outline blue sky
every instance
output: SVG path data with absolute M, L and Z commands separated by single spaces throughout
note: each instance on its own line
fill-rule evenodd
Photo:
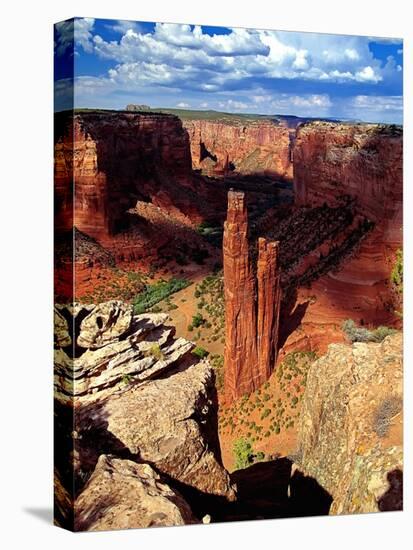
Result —
M 74 67 L 76 107 L 122 109 L 128 103 L 141 103 L 156 107 L 173 107 L 193 109 L 212 109 L 229 112 L 272 114 L 286 114 L 315 117 L 332 117 L 377 122 L 402 123 L 403 111 L 403 44 L 401 39 L 217 27 L 79 18 L 56 26 L 55 45 L 57 66 L 55 75 L 57 82 L 56 109 L 67 108 L 67 86 L 72 62 Z

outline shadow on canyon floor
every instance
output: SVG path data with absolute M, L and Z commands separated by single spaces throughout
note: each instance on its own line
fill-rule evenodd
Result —
M 319 485 L 315 479 L 308 477 L 297 471 L 291 476 L 292 463 L 287 457 L 255 464 L 245 469 L 236 471 L 231 474 L 231 481 L 237 485 L 237 501 L 229 502 L 224 499 L 203 494 L 176 482 L 171 481 L 189 502 L 195 513 L 201 519 L 205 514 L 209 514 L 214 522 L 240 521 L 324 515 L 328 514 L 333 498 Z
M 308 301 L 302 303 L 296 304 L 297 296 L 297 290 L 294 288 L 292 295 L 286 300 L 281 303 L 280 314 L 280 327 L 278 345 L 278 349 L 281 349 L 290 335 L 299 327 L 304 317 L 310 302 Z

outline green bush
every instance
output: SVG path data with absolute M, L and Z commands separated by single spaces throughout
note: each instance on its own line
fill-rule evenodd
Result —
M 164 358 L 164 354 L 161 349 L 159 345 L 160 344 L 155 343 L 148 349 L 143 353 L 147 356 L 151 356 L 158 360 L 163 360 Z
M 205 323 L 205 319 L 203 317 L 200 313 L 198 313 L 194 315 L 192 319 L 192 323 L 191 323 L 194 328 L 197 328 L 201 326 Z
M 261 420 L 265 419 L 266 418 L 270 415 L 271 411 L 272 410 L 268 408 L 264 410 L 261 416 Z
M 145 285 L 145 290 L 136 296 L 134 303 L 134 314 L 140 314 L 146 312 L 156 304 L 165 299 L 172 294 L 188 286 L 192 283 L 185 279 L 172 278 L 168 281 L 162 280 L 150 285 Z
M 208 356 L 209 352 L 203 348 L 199 346 L 196 346 L 192 352 L 193 354 L 202 359 Z
M 403 253 L 402 249 L 398 249 L 396 253 L 396 261 L 393 267 L 390 277 L 392 283 L 397 293 L 401 295 L 403 292 Z
M 398 331 L 389 327 L 383 326 L 379 326 L 378 328 L 370 330 L 363 327 L 358 327 L 352 319 L 348 319 L 342 323 L 342 329 L 345 333 L 351 342 L 380 342 L 387 336 L 393 334 Z
M 254 458 L 254 454 L 251 443 L 247 440 L 241 437 L 234 441 L 233 452 L 234 453 L 235 467 L 234 465 L 235 470 L 241 470 L 250 466 L 253 462 Z

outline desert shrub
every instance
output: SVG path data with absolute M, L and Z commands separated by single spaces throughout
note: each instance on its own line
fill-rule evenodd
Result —
M 393 285 L 397 293 L 401 295 L 403 292 L 403 253 L 402 249 L 398 249 L 396 253 L 396 259 L 395 263 L 391 272 L 390 278 Z
M 132 379 L 131 375 L 127 374 L 124 374 L 122 377 L 122 382 L 124 385 L 128 385 L 131 381 Z
M 200 313 L 198 313 L 194 315 L 192 319 L 192 323 L 191 323 L 194 328 L 197 328 L 201 326 L 205 323 L 205 321 L 203 317 Z
M 396 330 L 389 327 L 383 326 L 379 326 L 378 328 L 370 330 L 363 327 L 358 327 L 352 319 L 348 319 L 342 323 L 342 329 L 351 342 L 380 342 L 387 336 L 396 332 Z
M 390 397 L 381 402 L 377 408 L 374 414 L 373 419 L 373 428 L 376 434 L 380 437 L 386 437 L 390 428 L 393 417 L 399 413 L 402 409 L 402 400 L 400 396 L 390 396 Z
M 224 385 L 224 357 L 221 355 L 215 355 L 211 357 L 211 363 L 214 370 L 215 371 L 216 385 L 218 389 L 222 389 Z
M 190 281 L 183 279 L 172 278 L 168 281 L 162 280 L 150 285 L 146 285 L 144 291 L 137 295 L 134 302 L 134 314 L 140 314 L 145 312 L 159 302 L 165 299 L 172 294 L 190 285 Z
M 247 468 L 251 463 L 252 464 L 254 456 L 253 450 L 251 442 L 242 438 L 238 438 L 234 443 L 233 447 L 233 451 L 235 463 L 235 470 Z
M 255 456 L 255 460 L 257 461 L 261 461 L 265 459 L 265 453 L 262 451 L 258 451 Z
M 193 330 L 193 326 L 191 323 L 189 326 L 188 324 L 187 330 L 190 332 L 194 331 Z
M 159 345 L 160 344 L 154 343 L 156 344 L 151 345 L 151 347 L 145 351 L 145 355 L 154 357 L 155 359 L 160 360 L 164 359 L 164 354 L 161 349 Z
M 271 411 L 271 409 L 268 409 L 268 408 L 264 410 L 261 416 L 261 420 L 262 420 L 266 418 L 270 415 Z
M 194 349 L 192 352 L 193 354 L 202 359 L 208 356 L 209 352 L 205 349 L 202 347 L 198 346 L 194 348 Z
M 378 328 L 373 331 L 373 341 L 377 342 L 381 342 L 386 337 L 397 332 L 395 329 L 389 327 L 383 326 L 379 326 Z

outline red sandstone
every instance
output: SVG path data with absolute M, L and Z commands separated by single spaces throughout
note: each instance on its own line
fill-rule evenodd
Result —
M 74 224 L 80 230 L 100 240 L 110 237 L 123 229 L 127 210 L 135 206 L 137 200 L 148 200 L 182 223 L 190 224 L 202 220 L 197 207 L 196 195 L 190 196 L 194 192 L 188 136 L 179 118 L 171 115 L 143 114 L 128 114 L 115 112 L 99 113 L 77 113 L 68 121 L 55 142 L 56 229 L 69 229 Z M 71 196 L 74 189 L 74 204 Z M 73 133 L 69 128 L 73 122 Z
M 326 202 L 329 206 L 338 206 L 345 195 L 354 198 L 356 211 L 374 221 L 381 227 L 383 242 L 393 246 L 399 246 L 401 241 L 402 217 L 403 159 L 402 161 L 403 147 L 402 130 L 394 127 L 374 124 L 336 124 L 324 122 L 316 122 L 298 127 L 293 155 L 294 159 L 294 182 L 295 202 L 296 206 L 318 206 Z
M 277 260 L 278 243 L 269 243 L 263 238 L 259 239 L 257 279 L 251 264 L 248 239 L 248 221 L 244 193 L 231 191 L 228 194 L 228 213 L 224 228 L 223 252 L 225 306 L 225 324 L 226 328 L 224 361 L 225 365 L 225 394 L 228 401 L 232 401 L 255 390 L 268 379 L 275 365 L 277 351 L 280 298 L 279 272 Z
M 292 179 L 292 164 L 290 156 L 290 132 L 287 128 L 277 125 L 270 121 L 249 121 L 244 123 L 203 120 L 184 120 L 183 123 L 189 135 L 193 169 L 201 169 L 206 175 L 215 176 L 225 175 L 232 171 L 236 174 L 264 174 L 288 179 Z

